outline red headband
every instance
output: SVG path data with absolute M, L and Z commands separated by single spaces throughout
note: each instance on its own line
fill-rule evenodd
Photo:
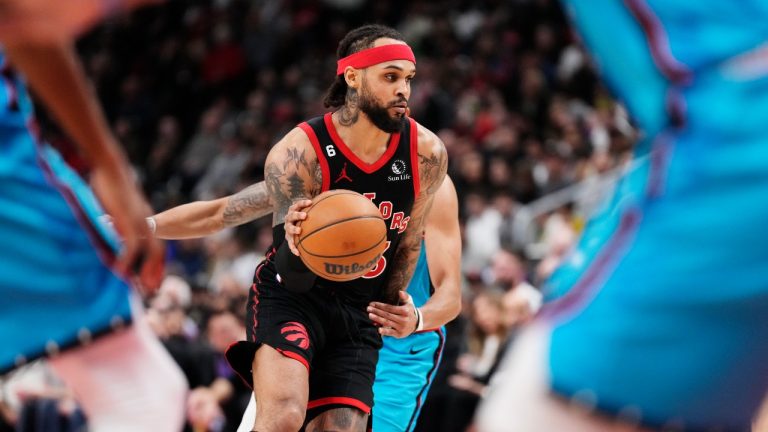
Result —
M 396 60 L 407 60 L 416 63 L 415 57 L 410 47 L 405 44 L 390 44 L 367 49 L 360 51 L 338 60 L 337 65 L 337 75 L 342 75 L 348 66 L 360 69 L 387 61 Z

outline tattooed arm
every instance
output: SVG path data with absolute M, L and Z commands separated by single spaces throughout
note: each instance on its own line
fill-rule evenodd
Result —
M 461 312 L 461 259 L 462 249 L 461 236 L 458 212 L 458 197 L 454 186 L 447 174 L 435 197 L 434 205 L 426 223 L 425 242 L 427 262 L 432 283 L 434 287 L 434 293 L 421 308 L 424 329 L 437 328 L 451 321 Z
M 264 176 L 266 188 L 272 206 L 273 216 L 273 227 L 285 223 L 285 217 L 291 204 L 297 201 L 309 199 L 320 193 L 322 182 L 321 169 L 313 148 L 305 132 L 298 128 L 294 128 L 280 141 L 271 149 L 266 159 Z
M 306 292 L 313 286 L 317 276 L 308 269 L 299 258 L 293 239 L 302 230 L 297 224 L 307 216 L 303 209 L 311 204 L 310 199 L 319 193 L 322 183 L 322 175 L 317 157 L 307 136 L 300 128 L 295 128 L 271 149 L 265 162 L 265 181 L 273 206 L 273 244 L 278 248 L 274 260 L 276 268 L 287 290 L 295 292 Z
M 263 181 L 249 186 L 237 193 L 220 199 L 194 202 L 175 207 L 153 216 L 156 224 L 155 237 L 166 239 L 196 238 L 212 234 L 225 228 L 241 225 L 272 213 L 274 209 L 268 188 L 268 181 Z M 299 192 L 305 183 L 310 185 L 308 196 L 315 196 L 322 183 L 322 175 L 311 148 L 308 156 L 306 151 L 300 151 L 301 146 L 292 146 L 285 151 L 285 159 L 279 167 L 276 165 L 269 168 L 274 177 L 270 179 L 279 199 L 289 204 L 291 194 L 305 195 Z M 312 171 L 313 180 L 307 183 L 301 176 L 293 177 L 284 174 L 291 169 Z M 285 177 L 288 189 L 283 193 L 280 177 Z M 316 188 L 311 187 L 318 184 Z
M 156 227 L 155 236 L 164 239 L 182 239 L 203 237 L 217 232 L 225 228 L 241 225 L 264 216 L 272 212 L 272 205 L 269 199 L 265 182 L 264 181 L 251 185 L 237 193 L 223 198 L 209 201 L 198 201 L 178 206 L 165 211 L 154 216 Z
M 419 308 L 421 315 L 422 329 L 433 329 L 442 326 L 455 318 L 461 310 L 461 238 L 458 214 L 458 201 L 454 185 L 447 175 L 435 195 L 434 201 L 426 222 L 424 244 L 431 281 L 434 287 L 434 294 Z M 413 333 L 419 322 L 413 304 L 393 305 L 376 302 L 371 302 L 368 309 L 371 319 L 380 325 L 379 334 L 396 337 L 405 337 Z M 401 297 L 405 302 L 409 298 L 403 291 Z
M 420 181 L 420 193 L 413 205 L 411 212 L 411 219 L 394 255 L 387 285 L 384 294 L 384 301 L 394 304 L 398 302 L 398 291 L 405 290 L 414 270 L 420 252 L 422 235 L 424 231 L 426 217 L 429 212 L 435 195 L 443 181 L 447 171 L 447 154 L 444 143 L 433 133 L 419 124 L 418 137 L 418 165 Z

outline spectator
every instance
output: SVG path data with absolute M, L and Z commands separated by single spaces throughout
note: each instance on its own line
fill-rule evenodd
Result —
M 472 303 L 472 319 L 468 351 L 460 356 L 457 363 L 458 373 L 449 377 L 448 381 L 451 386 L 458 390 L 453 396 L 451 405 L 445 415 L 442 431 L 450 431 L 463 432 L 471 422 L 476 407 L 490 378 L 497 366 L 507 342 L 507 329 L 504 318 L 504 311 L 502 302 L 503 296 L 500 292 L 487 289 L 477 294 Z
M 194 429 L 221 430 L 235 430 L 239 424 L 243 413 L 249 402 L 251 391 L 228 365 L 224 355 L 227 349 L 232 343 L 245 338 L 245 328 L 241 319 L 237 315 L 227 311 L 218 311 L 209 317 L 206 332 L 207 339 L 214 352 L 213 373 L 214 377 L 212 381 L 206 385 L 193 388 L 188 400 L 188 418 Z

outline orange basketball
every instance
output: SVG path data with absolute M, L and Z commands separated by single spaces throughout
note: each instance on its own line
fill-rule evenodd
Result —
M 375 267 L 386 247 L 387 228 L 379 210 L 371 200 L 356 192 L 347 190 L 330 190 L 315 197 L 311 206 L 304 210 L 307 214 L 307 219 L 301 222 L 301 234 L 297 236 L 296 243 L 302 260 L 309 269 L 323 278 L 334 281 L 349 281 L 360 277 Z

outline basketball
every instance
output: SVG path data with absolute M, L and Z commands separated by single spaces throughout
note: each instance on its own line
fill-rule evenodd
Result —
M 360 277 L 375 267 L 386 247 L 387 228 L 379 210 L 369 199 L 359 193 L 347 190 L 330 190 L 315 197 L 311 206 L 304 210 L 308 217 L 300 224 L 301 234 L 297 236 L 296 243 L 301 259 L 309 269 L 319 276 L 332 281 L 349 281 Z

